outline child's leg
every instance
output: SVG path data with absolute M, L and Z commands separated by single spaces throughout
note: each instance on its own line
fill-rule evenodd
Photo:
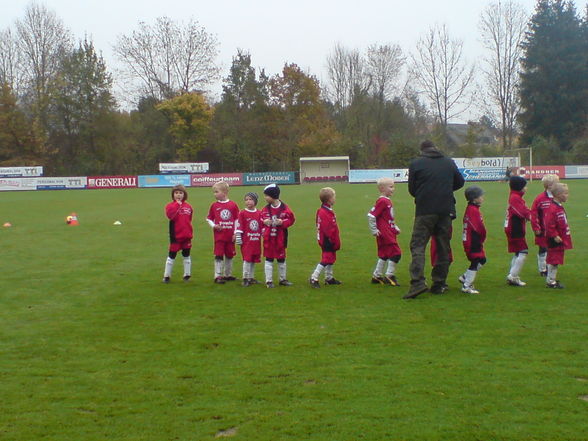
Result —
M 380 278 L 383 276 L 384 270 L 386 264 L 386 260 L 380 258 L 379 257 L 375 268 L 373 273 L 373 277 L 376 278 Z
M 519 277 L 520 273 L 521 272 L 526 258 L 528 254 L 528 250 L 523 250 L 517 253 L 516 253 L 515 257 L 513 260 L 509 275 L 512 279 L 513 278 Z
M 546 281 L 548 284 L 557 282 L 556 281 L 557 273 L 558 269 L 558 265 L 548 264 L 547 265 L 547 279 Z
M 243 260 L 243 265 L 242 276 L 243 280 L 246 280 L 250 278 L 250 274 L 249 270 L 250 266 L 248 261 Z
M 177 254 L 177 252 L 172 252 L 170 251 L 165 263 L 164 274 L 164 280 L 167 279 L 168 281 L 171 276 L 173 268 L 175 262 L 175 258 Z
M 386 273 L 385 272 L 386 277 L 390 277 L 395 276 L 396 266 L 399 261 L 400 261 L 401 257 L 401 255 L 396 255 L 389 259 L 387 268 Z
M 280 282 L 285 280 L 287 279 L 286 275 L 287 271 L 286 260 L 284 259 L 278 259 L 278 268 L 279 278 Z
M 184 280 L 190 279 L 191 275 L 191 260 L 190 251 L 192 251 L 188 248 L 189 249 L 184 249 L 182 250 L 183 262 L 184 274 L 183 276 Z
M 225 277 L 232 277 L 233 267 L 233 258 L 231 257 L 225 256 L 224 261 L 224 273 Z
M 270 283 L 273 282 L 273 258 L 266 258 L 265 265 L 265 275 L 266 283 Z
M 318 281 L 321 274 L 326 267 L 323 263 L 318 263 L 314 271 L 311 276 L 311 281 Z
M 253 262 L 248 262 L 248 267 L 249 265 L 248 271 L 249 279 L 254 279 L 255 269 L 255 262 L 251 261 Z
M 223 276 L 223 268 L 224 264 L 223 260 L 223 256 L 215 256 L 214 265 L 214 273 L 215 279 L 221 279 Z
M 546 255 L 547 257 L 547 248 L 541 247 L 539 247 L 537 258 L 538 266 L 538 271 L 541 273 L 545 273 L 547 270 Z
M 477 275 L 477 273 L 486 262 L 485 258 L 481 259 L 475 259 L 471 260 L 470 267 L 466 271 L 463 276 L 464 280 L 463 284 L 465 288 L 473 287 L 474 282 Z

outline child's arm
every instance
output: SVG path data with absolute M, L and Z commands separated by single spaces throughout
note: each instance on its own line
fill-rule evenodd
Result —
M 217 225 L 214 221 L 214 212 L 213 208 L 214 204 L 210 207 L 206 220 L 206 221 L 210 227 L 216 231 L 218 231 L 222 229 L 220 225 Z
M 288 228 L 291 226 L 295 223 L 295 217 L 293 212 L 288 208 L 288 209 L 284 211 L 284 217 L 277 220 L 278 222 L 278 226 L 280 226 L 283 228 Z
M 174 202 L 166 205 L 165 209 L 166 215 L 168 219 L 173 220 L 178 214 L 180 210 L 182 205 L 182 201 L 176 201 Z
M 371 234 L 374 236 L 378 236 L 379 234 L 379 229 L 378 231 L 377 226 L 376 217 L 372 214 L 371 210 L 367 215 L 368 222 L 368 226 Z

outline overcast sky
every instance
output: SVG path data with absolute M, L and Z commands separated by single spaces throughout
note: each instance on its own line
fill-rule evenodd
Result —
M 272 0 L 207 0 L 48 0 L 41 2 L 58 15 L 78 39 L 86 33 L 91 36 L 97 49 L 102 52 L 110 69 L 117 63 L 112 54 L 112 47 L 118 35 L 130 33 L 141 20 L 152 24 L 156 17 L 166 16 L 179 21 L 192 17 L 210 33 L 215 34 L 220 44 L 219 64 L 222 68 L 221 76 L 226 77 L 232 58 L 240 48 L 250 52 L 254 67 L 264 67 L 269 75 L 279 73 L 285 62 L 294 63 L 322 80 L 326 79 L 325 73 L 326 57 L 338 41 L 347 48 L 363 50 L 372 43 L 398 43 L 406 53 L 412 51 L 421 33 L 434 23 L 447 24 L 451 35 L 464 40 L 467 57 L 472 61 L 480 51 L 478 24 L 480 13 L 491 0 L 417 0 L 409 1 L 387 0 L 294 0 L 286 1 Z M 29 0 L 2 0 L 0 11 L 0 29 L 12 26 L 15 20 L 22 17 Z M 520 4 L 532 14 L 537 0 L 519 0 Z M 586 4 L 585 0 L 575 0 L 576 6 L 581 12 Z M 221 92 L 220 83 L 215 91 L 217 95 Z

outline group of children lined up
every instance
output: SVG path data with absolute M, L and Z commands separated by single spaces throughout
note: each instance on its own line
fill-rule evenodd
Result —
M 233 259 L 236 254 L 235 245 L 240 245 L 243 259 L 243 287 L 258 283 L 254 276 L 255 263 L 260 263 L 263 247 L 265 283 L 268 288 L 274 288 L 273 275 L 273 262 L 277 261 L 280 286 L 292 286 L 286 275 L 286 252 L 289 227 L 295 222 L 294 212 L 280 199 L 280 188 L 274 183 L 263 188 L 266 204 L 261 211 L 257 209 L 258 195 L 251 191 L 244 196 L 245 208 L 240 211 L 236 203 L 228 199 L 229 185 L 222 180 L 212 186 L 215 199 L 209 210 L 207 221 L 214 232 L 214 282 L 221 284 L 236 280 L 233 274 Z M 564 250 L 572 248 L 571 236 L 563 204 L 568 199 L 568 186 L 560 183 L 557 175 L 545 175 L 542 180 L 545 191 L 538 195 L 530 209 L 526 206 L 523 196 L 526 190 L 526 179 L 515 175 L 509 179 L 510 193 L 505 223 L 509 253 L 514 253 L 506 283 L 515 286 L 526 286 L 519 276 L 528 253 L 525 235 L 527 221 L 531 221 L 536 243 L 539 247 L 538 266 L 540 274 L 546 278 L 546 286 L 550 288 L 564 288 L 556 278 L 558 266 L 564 263 Z M 378 258 L 372 277 L 372 283 L 398 286 L 396 267 L 402 255 L 397 239 L 400 229 L 396 224 L 391 197 L 395 189 L 394 179 L 382 178 L 376 181 L 380 195 L 367 215 L 369 230 L 376 239 Z M 484 200 L 484 191 L 478 186 L 467 187 L 464 194 L 468 204 L 464 214 L 462 241 L 470 266 L 459 278 L 464 293 L 479 294 L 474 285 L 477 272 L 487 262 L 483 245 L 486 238 L 486 231 L 480 208 Z M 321 205 L 316 214 L 317 241 L 321 249 L 321 260 L 309 278 L 310 287 L 320 288 L 319 280 L 323 271 L 325 285 L 340 285 L 340 281 L 334 278 L 333 269 L 341 243 L 335 214 L 333 210 L 337 193 L 328 186 L 319 191 Z M 172 201 L 164 208 L 169 221 L 170 245 L 162 282 L 169 284 L 177 252 L 182 251 L 185 282 L 191 278 L 192 207 L 186 202 L 188 196 L 185 188 L 179 184 L 172 189 Z M 433 264 L 435 259 L 435 238 L 433 237 L 431 249 Z

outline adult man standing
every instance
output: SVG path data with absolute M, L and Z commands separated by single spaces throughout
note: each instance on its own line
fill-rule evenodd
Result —
M 408 191 L 415 199 L 415 218 L 410 246 L 412 261 L 409 268 L 411 279 L 411 285 L 404 299 L 412 299 L 428 290 L 424 276 L 425 250 L 431 236 L 435 236 L 437 240 L 437 258 L 431 274 L 432 281 L 431 292 L 437 294 L 441 294 L 447 290 L 446 280 L 450 263 L 449 259 L 452 215 L 455 218 L 455 199 L 452 193 L 464 186 L 464 179 L 453 160 L 439 151 L 432 142 L 427 140 L 421 143 L 420 148 L 421 152 L 420 156 L 412 161 L 409 168 Z

